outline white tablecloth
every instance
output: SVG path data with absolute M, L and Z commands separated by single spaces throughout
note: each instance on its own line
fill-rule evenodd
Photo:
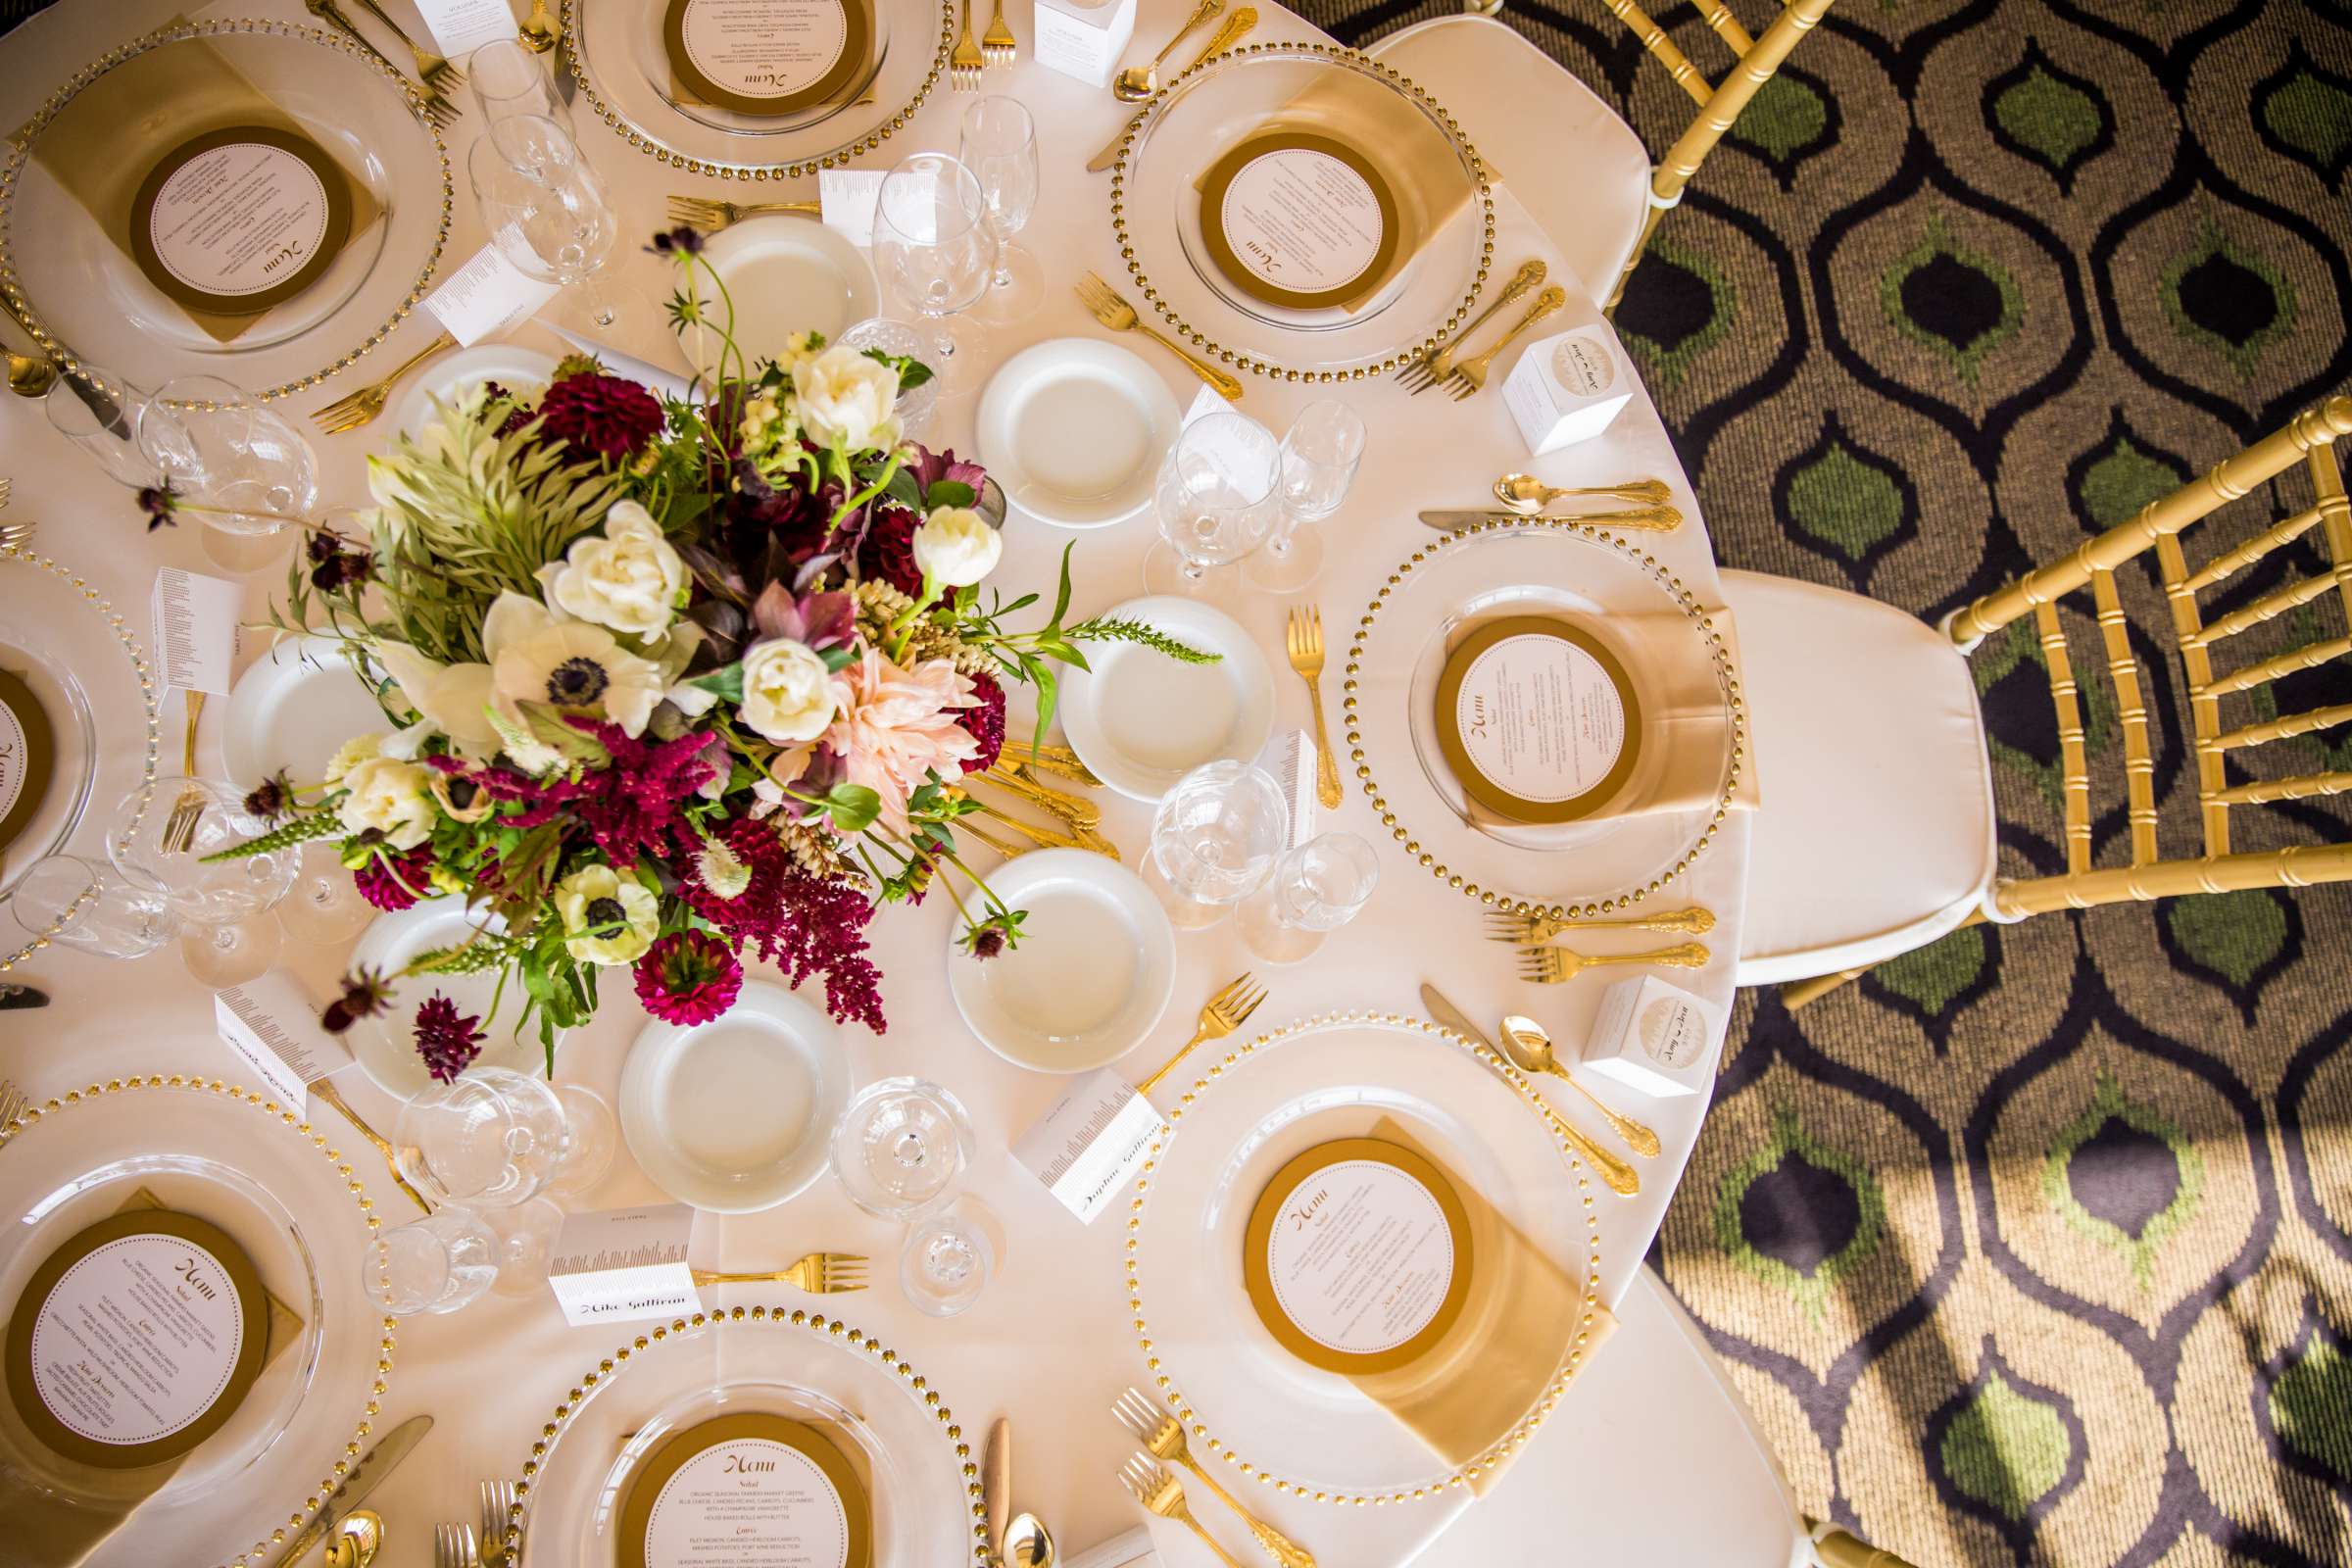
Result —
M 944 1322 L 917 1313 L 895 1287 L 896 1229 L 858 1213 L 829 1180 L 778 1210 L 697 1223 L 697 1262 L 716 1268 L 767 1268 L 818 1247 L 863 1251 L 875 1258 L 878 1289 L 826 1301 L 929 1373 L 976 1446 L 993 1415 L 1014 1418 L 1018 1495 L 1074 1550 L 1133 1526 L 1139 1514 L 1113 1477 L 1130 1444 L 1108 1413 L 1117 1391 L 1146 1379 L 1122 1298 L 1118 1217 L 1084 1229 L 1009 1159 L 1005 1147 L 1051 1103 L 1062 1083 L 1007 1066 L 966 1033 L 946 994 L 941 959 L 950 907 L 936 900 L 876 920 L 890 1029 L 881 1039 L 854 1029 L 859 1079 L 908 1072 L 950 1085 L 972 1110 L 979 1141 L 973 1190 L 1002 1222 L 1008 1244 L 999 1278 L 971 1312 Z M 1372 429 L 1353 500 L 1325 527 L 1329 562 L 1314 591 L 1335 643 L 1328 716 L 1339 732 L 1337 664 L 1355 616 L 1396 564 L 1431 538 L 1415 509 L 1473 504 L 1494 474 L 1522 467 L 1559 484 L 1664 475 L 1690 516 L 1697 509 L 1655 410 L 1639 394 L 1602 440 L 1533 462 L 1494 393 L 1461 403 L 1363 382 L 1340 388 Z M 566 1329 L 552 1299 L 486 1299 L 460 1314 L 405 1324 L 381 1429 L 421 1410 L 441 1424 L 372 1503 L 396 1523 L 386 1568 L 426 1564 L 431 1520 L 473 1517 L 476 1480 L 516 1473 L 531 1439 L 571 1381 L 622 1339 L 614 1329 Z M 1573 1043 L 1591 1018 L 1599 984 L 1543 989 L 1518 982 L 1509 950 L 1483 941 L 1475 906 L 1433 880 L 1394 844 L 1349 777 L 1346 805 L 1328 817 L 1377 844 L 1384 880 L 1364 915 L 1305 965 L 1270 973 L 1274 993 L 1257 1025 L 1346 1006 L 1417 1012 L 1416 986 L 1430 979 L 1478 1014 L 1529 1011 Z M 230 1070 L 234 1061 L 213 1036 L 210 1000 L 169 950 L 131 968 L 54 951 L 20 970 L 57 997 L 49 1011 L 0 1014 L 0 1067 L 37 1097 L 123 1072 Z M 1045 193 L 1020 242 L 1047 264 L 1049 299 L 1032 319 L 995 332 L 975 363 L 955 368 L 969 389 L 1010 351 L 1055 335 L 1101 335 L 1068 291 L 1083 269 L 1122 280 L 1106 208 L 1107 179 L 1081 167 L 1128 113 L 1109 96 L 1030 63 L 1028 6 L 1014 0 L 1023 62 L 986 82 L 1028 103 L 1041 126 Z M 0 471 L 16 479 L 12 516 L 43 519 L 40 546 L 141 616 L 154 571 L 166 564 L 209 571 L 192 525 L 148 536 L 131 499 L 48 427 L 32 403 L 0 407 Z M 0 43 L 0 121 L 20 124 L 57 81 L 134 30 L 188 8 L 172 0 L 65 0 Z M 1075 536 L 1076 611 L 1096 611 L 1137 594 L 1150 521 L 1074 536 L 1015 520 L 996 582 L 1052 591 L 1054 561 Z M 1336 1568 L 1407 1561 L 1460 1505 L 1344 1510 L 1303 1505 L 1252 1486 L 1248 1494 Z M 1665 1142 L 1636 1200 L 1601 1199 L 1603 1298 L 1621 1294 L 1656 1231 L 1706 1106 L 1701 1095 L 1636 1104 Z M 1688 877 L 1689 900 L 1717 911 L 1711 967 L 1676 978 L 1729 1006 L 1744 888 L 1748 826 L 1738 816 Z M 582 138 L 636 226 L 652 234 L 666 191 L 744 194 L 666 170 L 582 115 Z M 1180 937 L 1180 987 L 1166 1026 L 1134 1059 L 1157 1061 L 1217 983 L 1256 963 L 1230 924 Z M 562 1070 L 611 1096 L 642 1015 L 624 986 L 607 986 L 603 1015 L 566 1045 Z M 332 502 L 362 500 L 362 461 L 384 426 L 318 441 Z M 955 147 L 963 98 L 943 85 L 887 154 Z M 1549 1536 L 1541 1485 L 1514 1477 L 1479 1507 L 1512 1512 L 1532 1562 Z M 1691 525 L 1658 540 L 1655 553 L 1702 596 L 1714 592 L 1715 570 L 1704 530 Z M 356 370 L 294 405 L 304 411 L 395 364 L 434 330 L 421 314 Z M 1321 390 L 1250 378 L 1244 410 L 1278 431 Z M 1504 191 L 1498 272 L 1532 252 L 1560 259 Z M 623 1152 L 585 1207 L 662 1200 Z M 1133 861 L 1145 843 L 1148 809 L 1104 794 L 1105 826 Z M 1241 614 L 1279 667 L 1287 601 L 1255 596 Z M 945 400 L 930 442 L 968 451 L 975 398 Z M 341 966 L 341 952 L 289 946 L 289 964 L 322 995 Z M 1166 38 L 1184 0 L 1145 0 L 1134 54 Z M 1303 23 L 1260 0 L 1259 39 L 1320 36 Z M 624 275 L 665 298 L 665 268 L 630 243 Z M 462 181 L 451 266 L 483 240 Z M 1170 358 L 1127 338 L 1188 404 L 1197 385 Z M 355 1073 L 345 1091 L 382 1128 L 394 1105 Z M 1278 722 L 1307 722 L 1303 687 L 1281 670 Z M 1188 1535 L 1159 1527 L 1170 1564 L 1209 1562 Z M 1552 1103 L 1608 1144 L 1609 1134 L 1562 1085 Z M 658 321 L 620 345 L 670 364 Z M 228 11 L 300 17 L 297 0 L 250 0 Z M 1210 1504 L 1201 1510 L 1241 1555 L 1246 1537 Z M 732 1289 L 712 1294 L 728 1304 L 791 1294 Z M 252 578 L 248 606 L 258 613 L 276 578 Z M 563 352 L 542 327 L 517 338 Z M 208 722 L 203 755 L 218 765 L 218 737 Z M 1420 1560 L 1452 1563 L 1442 1543 Z M 165 725 L 176 751 L 177 703 Z

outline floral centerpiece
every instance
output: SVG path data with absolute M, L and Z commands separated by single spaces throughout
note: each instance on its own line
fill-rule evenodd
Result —
M 436 894 L 463 895 L 479 917 L 466 942 L 418 956 L 398 974 L 354 972 L 324 1019 L 334 1029 L 385 1008 L 394 983 L 488 970 L 546 1043 L 595 1010 L 602 971 L 625 967 L 646 1009 L 672 1023 L 705 1022 L 733 1004 L 748 955 L 776 963 L 796 986 L 820 974 L 832 1016 L 886 1027 L 866 928 L 880 905 L 942 894 L 956 903 L 964 950 L 981 960 L 1019 941 L 1023 912 L 1003 905 L 958 856 L 952 824 L 971 808 L 957 781 L 996 762 L 1005 737 L 1007 685 L 1034 687 L 1040 733 L 1054 710 L 1055 664 L 1083 665 L 1087 640 L 1138 640 L 1183 660 L 1207 658 L 1131 620 L 1068 622 L 1069 554 L 1043 625 L 1013 630 L 1007 619 L 1041 603 L 983 589 L 1001 556 L 1001 534 L 980 512 L 982 469 L 904 436 L 895 404 L 930 373 L 919 362 L 799 338 L 778 362 L 748 365 L 731 339 L 732 308 L 689 229 L 657 238 L 684 274 L 669 307 L 677 328 L 718 345 L 718 368 L 698 401 L 670 401 L 575 358 L 536 399 L 479 384 L 368 464 L 374 509 L 363 539 L 309 525 L 279 624 L 336 638 L 383 708 L 386 729 L 344 746 L 319 781 L 263 780 L 251 800 L 276 826 L 233 855 L 331 838 L 368 900 L 390 911 Z M 436 1075 L 452 1078 L 474 1057 L 486 1028 L 436 991 L 417 1011 L 417 1047 Z M 157 521 L 190 506 L 162 490 L 142 497 Z

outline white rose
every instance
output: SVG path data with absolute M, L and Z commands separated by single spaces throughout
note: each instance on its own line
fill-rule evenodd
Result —
M 339 817 L 353 835 L 373 829 L 382 833 L 390 848 L 406 853 L 429 839 L 438 809 L 430 792 L 432 771 L 419 764 L 377 758 L 357 763 L 341 780 L 347 793 L 339 807 Z
M 813 741 L 831 724 L 838 707 L 832 677 L 821 658 L 805 644 L 786 638 L 756 645 L 743 659 L 742 715 L 753 729 L 771 742 L 786 744 Z
M 566 932 L 566 949 L 576 959 L 602 965 L 629 964 L 649 950 L 661 926 L 659 898 L 634 878 L 621 877 L 608 865 L 588 865 L 558 885 L 551 899 Z
M 1002 554 L 1002 536 L 973 510 L 950 507 L 932 512 L 914 531 L 911 546 L 913 561 L 926 579 L 947 588 L 959 588 L 979 583 L 994 569 Z
M 900 434 L 894 412 L 899 380 L 897 369 L 849 347 L 836 344 L 793 371 L 794 394 L 803 430 L 819 445 L 856 450 L 895 446 Z
M 325 782 L 330 785 L 341 783 L 349 772 L 361 764 L 374 760 L 380 755 L 383 743 L 388 737 L 378 733 L 358 736 L 344 742 L 326 765 Z
M 584 537 L 571 544 L 564 564 L 554 574 L 549 597 L 557 607 L 578 618 L 637 637 L 653 637 L 668 626 L 688 578 L 684 562 L 644 507 L 635 501 L 621 501 L 610 509 L 604 520 L 604 538 Z

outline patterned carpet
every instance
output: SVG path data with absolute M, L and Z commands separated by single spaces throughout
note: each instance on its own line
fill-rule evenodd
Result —
M 1745 999 L 1706 1129 L 1655 1259 L 1736 1370 L 1806 1505 L 1921 1564 L 2347 1564 L 2352 1545 L 2352 887 L 2288 897 L 2252 892 L 1959 932 L 1791 1017 L 1772 997 Z M 1842 0 L 1709 161 L 1631 283 L 1618 318 L 1668 418 L 1725 562 L 1850 587 L 1931 617 L 2128 514 L 2351 379 L 2352 5 L 2281 0 Z M 2037 643 L 2028 634 L 1978 653 L 2010 871 L 2062 868 L 2056 732 Z M 1509 20 L 1619 106 L 1656 153 L 1689 119 L 1690 103 L 1596 0 L 1510 1 Z M 2164 607 L 2151 573 L 2130 572 L 2125 597 L 2157 712 L 2156 785 L 2171 813 L 2194 795 Z M 2084 687 L 2102 864 L 2127 859 L 2117 710 L 2086 613 L 2068 620 Z M 2243 849 L 2348 836 L 2345 810 L 2238 811 Z M 1306 13 L 1354 41 L 1448 8 L 1309 0 Z M 2263 773 L 2352 768 L 2352 738 L 2340 729 L 2263 748 Z M 2209 538 L 2237 540 L 2309 502 L 2300 478 L 2246 501 Z M 2352 671 L 2342 662 L 2282 682 L 2281 709 L 2352 702 Z M 1689 3 L 1653 12 L 1703 70 L 1727 60 Z M 2317 546 L 2273 561 L 2226 606 L 2325 566 Z M 2272 647 L 2343 631 L 2340 605 L 2283 618 Z M 1735 0 L 1759 31 L 1770 0 Z

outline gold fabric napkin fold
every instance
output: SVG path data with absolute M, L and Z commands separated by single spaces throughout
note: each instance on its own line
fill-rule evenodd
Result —
M 109 1473 L 121 1478 L 122 1492 L 81 1505 L 68 1504 L 32 1489 L 0 1465 L 0 1517 L 9 1521 L 4 1535 L 14 1545 L 31 1550 L 25 1561 L 42 1563 L 47 1568 L 76 1568 L 99 1561 L 96 1554 L 144 1501 L 168 1484 L 190 1453 L 141 1470 Z M 268 1336 L 262 1363 L 264 1371 L 300 1337 L 304 1321 L 271 1292 L 268 1296 Z M 115 1212 L 167 1208 L 151 1191 L 140 1187 Z M 5 1401 L 0 1399 L 0 1415 L 15 1423 Z M 20 1428 L 11 1441 L 31 1441 Z
M 1367 1136 L 1407 1149 L 1437 1166 L 1453 1186 L 1469 1217 L 1477 1274 L 1460 1317 L 1438 1344 L 1410 1365 L 1393 1371 L 1350 1378 L 1364 1394 L 1428 1446 L 1451 1470 L 1484 1454 L 1525 1415 L 1582 1332 L 1582 1358 L 1590 1358 L 1616 1326 L 1612 1314 L 1595 1303 L 1589 1329 L 1582 1295 L 1558 1267 L 1473 1188 L 1393 1118 L 1383 1117 Z M 1484 1496 L 1507 1465 L 1496 1462 L 1468 1483 L 1473 1495 Z
M 318 143 L 204 39 L 192 39 L 125 60 L 77 96 L 52 120 L 36 145 L 35 159 L 90 215 L 111 244 L 136 269 L 129 238 L 134 202 L 143 181 L 159 160 L 201 133 L 229 126 L 278 129 L 320 147 L 343 176 L 352 211 L 344 247 L 366 234 L 381 214 L 373 196 L 331 148 Z M 252 330 L 271 313 L 217 314 L 175 304 L 206 335 L 225 344 Z

